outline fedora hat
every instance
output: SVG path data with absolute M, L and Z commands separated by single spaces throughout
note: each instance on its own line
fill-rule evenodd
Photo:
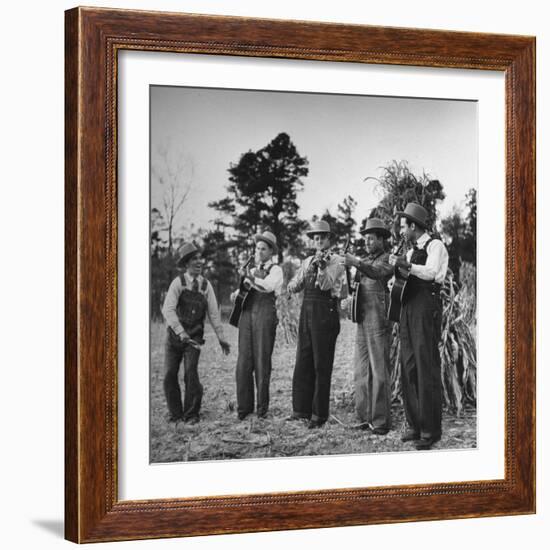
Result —
M 309 237 L 315 234 L 324 233 L 332 234 L 329 223 L 324 220 L 319 220 L 312 223 L 310 229 L 307 230 L 306 233 Z
M 412 202 L 407 204 L 404 211 L 400 211 L 396 212 L 396 216 L 404 217 L 426 229 L 428 226 L 427 220 L 428 218 L 428 214 L 427 210 L 420 205 Z
M 382 220 L 378 218 L 371 218 L 366 220 L 366 225 L 360 230 L 360 234 L 363 235 L 370 233 L 376 233 L 380 234 L 385 238 L 389 238 L 391 234 L 389 230 L 385 226 Z
M 200 253 L 200 249 L 195 246 L 193 242 L 189 242 L 181 245 L 178 251 L 179 259 L 176 265 L 180 266 L 194 255 Z
M 269 245 L 272 249 L 274 254 L 278 253 L 278 248 L 275 235 L 268 231 L 264 231 L 263 233 L 254 235 L 254 240 L 256 243 L 260 241 L 265 243 Z

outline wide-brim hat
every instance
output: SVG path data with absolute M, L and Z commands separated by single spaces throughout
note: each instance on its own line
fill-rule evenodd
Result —
M 332 234 L 329 223 L 324 220 L 320 220 L 311 224 L 311 228 L 306 231 L 306 235 L 311 236 L 315 234 L 321 234 L 323 233 Z
M 396 212 L 396 216 L 404 217 L 426 229 L 428 226 L 427 220 L 428 218 L 428 214 L 427 210 L 420 205 L 412 202 L 407 204 L 404 211 L 400 211 Z
M 195 243 L 189 242 L 181 245 L 178 251 L 179 259 L 177 262 L 177 265 L 180 266 L 188 260 L 193 256 L 200 252 L 200 249 L 193 244 Z
M 386 227 L 381 219 L 377 218 L 371 218 L 366 221 L 365 227 L 360 230 L 360 234 L 363 235 L 370 233 L 376 233 L 381 235 L 385 238 L 390 238 L 391 234 L 390 230 Z
M 254 240 L 256 243 L 260 241 L 264 242 L 269 245 L 272 249 L 274 254 L 278 253 L 278 248 L 275 235 L 268 231 L 264 231 L 263 233 L 254 235 Z

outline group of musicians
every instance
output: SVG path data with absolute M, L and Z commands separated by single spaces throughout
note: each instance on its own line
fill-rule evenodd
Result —
M 399 213 L 401 238 L 410 247 L 404 255 L 387 253 L 385 245 L 391 233 L 378 218 L 370 218 L 361 232 L 365 239 L 366 256 L 360 257 L 347 253 L 340 255 L 331 252 L 331 229 L 326 221 L 316 221 L 306 233 L 313 243 L 315 254 L 306 258 L 286 288 L 289 293 L 303 292 L 292 386 L 292 411 L 287 421 L 305 421 L 310 429 L 319 429 L 329 418 L 330 389 L 336 342 L 340 329 L 339 309 L 351 300 L 345 277 L 346 269 L 354 267 L 356 271 L 358 309 L 354 361 L 355 403 L 360 428 L 382 437 L 392 428 L 389 352 L 392 321 L 388 321 L 389 289 L 396 277 L 407 280 L 402 297 L 399 324 L 401 351 L 403 405 L 407 427 L 400 437 L 404 441 L 412 441 L 418 450 L 427 450 L 441 438 L 442 392 L 438 344 L 441 330 L 441 287 L 447 271 L 448 254 L 442 241 L 428 235 L 428 212 L 417 203 L 410 203 Z M 164 386 L 170 421 L 198 422 L 202 391 L 197 368 L 203 337 L 205 316 L 209 318 L 224 354 L 229 354 L 229 345 L 225 338 L 212 285 L 201 275 L 202 260 L 200 250 L 191 242 L 182 246 L 179 264 L 183 273 L 170 284 L 162 310 L 168 327 L 165 348 L 165 373 Z M 255 410 L 258 418 L 265 418 L 269 409 L 269 389 L 277 320 L 276 299 L 283 289 L 283 271 L 271 258 L 279 251 L 275 236 L 268 231 L 255 236 L 255 267 L 241 267 L 241 284 L 248 290 L 238 322 L 238 355 L 236 371 L 237 415 L 242 421 Z M 184 400 L 182 404 L 178 373 L 183 358 L 184 372 Z M 240 292 L 238 288 L 231 296 L 234 301 Z

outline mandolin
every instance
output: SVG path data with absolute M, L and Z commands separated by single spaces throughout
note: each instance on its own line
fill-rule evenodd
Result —
M 229 319 L 229 323 L 233 326 L 238 328 L 240 316 L 247 298 L 251 286 L 245 283 L 246 277 L 243 275 L 240 280 L 239 287 L 239 291 L 235 299 L 231 313 Z M 251 263 L 254 259 L 254 256 L 251 256 L 246 263 L 242 269 L 246 269 Z
M 394 272 L 394 283 L 391 290 L 389 307 L 388 312 L 388 319 L 399 323 L 404 294 L 408 280 L 409 272 L 405 272 L 396 266 Z M 405 244 L 405 239 L 403 238 L 399 245 L 393 253 L 396 255 L 400 254 Z

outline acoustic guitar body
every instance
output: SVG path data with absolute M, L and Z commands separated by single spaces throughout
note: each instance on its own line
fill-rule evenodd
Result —
M 240 317 L 245 305 L 248 294 L 251 287 L 245 284 L 245 277 L 241 277 L 239 287 L 239 291 L 235 299 L 229 319 L 229 323 L 238 329 Z M 246 268 L 251 262 L 253 258 L 251 258 L 244 267 Z
M 388 319 L 395 322 L 399 322 L 405 290 L 408 279 L 408 277 L 404 277 L 397 268 L 395 271 L 395 280 L 390 295 L 390 301 L 388 311 Z

